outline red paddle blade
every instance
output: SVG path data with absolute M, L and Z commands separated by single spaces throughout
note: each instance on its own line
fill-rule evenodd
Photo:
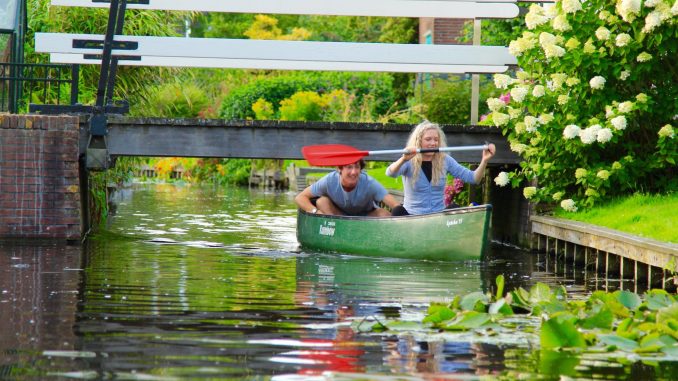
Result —
M 303 156 L 311 165 L 318 166 L 339 166 L 351 164 L 356 162 L 369 154 L 369 151 L 362 151 L 350 146 L 339 144 L 328 144 L 324 145 L 304 146 L 301 151 Z

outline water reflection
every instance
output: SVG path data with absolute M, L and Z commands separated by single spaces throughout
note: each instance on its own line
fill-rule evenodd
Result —
M 79 339 L 73 329 L 76 319 L 77 306 L 81 291 L 81 248 L 75 247 L 46 245 L 37 243 L 24 242 L 9 244 L 0 242 L 0 321 L 2 325 L 0 336 L 0 378 L 24 372 L 23 365 L 27 362 L 31 363 L 36 360 L 34 351 L 47 348 L 63 351 L 74 351 L 79 345 Z M 38 356 L 37 366 L 45 361 Z
M 430 301 L 449 301 L 453 296 L 473 291 L 490 291 L 498 273 L 507 278 L 507 288 L 531 286 L 536 278 L 556 285 L 563 280 L 543 271 L 539 258 L 524 251 L 494 246 L 487 261 L 448 263 L 371 258 L 307 252 L 298 249 L 295 237 L 295 212 L 293 194 L 150 184 L 117 194 L 118 210 L 104 231 L 97 233 L 80 248 L 37 245 L 0 246 L 0 317 L 4 323 L 0 336 L 0 379 L 149 379 L 154 380 L 263 378 L 290 379 L 321 378 L 330 370 L 335 378 L 365 378 L 401 375 L 417 378 L 476 378 L 484 375 L 532 379 L 538 371 L 543 379 L 605 375 L 608 379 L 623 379 L 634 372 L 634 365 L 623 365 L 621 374 L 615 361 L 599 360 L 593 367 L 577 358 L 556 360 L 558 372 L 544 370 L 550 358 L 518 342 L 450 340 L 414 335 L 367 335 L 355 332 L 350 325 L 367 317 L 419 320 Z M 660 375 L 669 373 L 646 368 L 646 374 Z M 571 286 L 586 288 L 572 281 Z

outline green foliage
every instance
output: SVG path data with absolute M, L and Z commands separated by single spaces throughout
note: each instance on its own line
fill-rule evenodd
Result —
M 509 19 L 485 19 L 481 20 L 481 45 L 486 46 L 508 46 L 511 41 L 519 37 L 526 28 L 524 18 L 520 17 Z M 462 30 L 462 35 L 458 40 L 463 43 L 472 43 L 473 39 L 473 21 L 467 21 Z M 522 11 L 525 11 L 529 3 L 518 4 Z
M 495 74 L 495 84 L 512 95 L 508 106 L 493 99 L 487 101 L 492 110 L 492 122 L 502 129 L 514 151 L 523 157 L 520 170 L 509 174 L 501 174 L 496 180 L 499 185 L 537 182 L 537 187 L 525 187 L 524 196 L 532 201 L 547 203 L 559 202 L 562 208 L 571 211 L 590 207 L 603 200 L 632 192 L 662 192 L 678 189 L 677 165 L 678 151 L 673 124 L 678 110 L 678 56 L 674 53 L 678 47 L 678 25 L 676 12 L 670 10 L 673 4 L 663 0 L 635 9 L 628 3 L 606 0 L 585 1 L 570 0 L 556 3 L 552 11 L 533 4 L 525 18 L 529 30 L 509 45 L 510 52 L 518 57 L 519 66 L 524 70 L 514 78 Z
M 423 113 L 426 119 L 436 123 L 447 124 L 467 124 L 470 122 L 471 98 L 471 81 L 455 77 L 450 80 L 436 80 L 432 82 L 432 87 L 424 91 L 422 101 L 424 105 L 424 109 Z M 479 109 L 479 114 L 486 114 L 488 110 L 484 100 L 490 97 L 495 96 L 499 93 L 494 87 L 491 80 L 484 76 L 481 79 Z
M 562 286 L 552 291 L 546 284 L 537 283 L 529 291 L 519 288 L 502 297 L 500 293 L 494 295 L 490 293 L 472 292 L 462 297 L 456 296 L 449 304 L 431 303 L 421 325 L 412 328 L 420 331 L 424 328 L 453 331 L 466 330 L 475 330 L 479 333 L 504 327 L 511 329 L 515 327 L 514 311 L 524 311 L 542 322 L 538 333 L 542 350 L 548 355 L 548 350 L 579 349 L 595 352 L 620 350 L 628 352 L 664 354 L 675 357 L 678 347 L 678 297 L 663 290 L 650 290 L 643 296 L 627 291 L 620 290 L 610 293 L 596 291 L 585 301 L 569 300 Z M 397 325 L 391 321 L 381 321 L 379 330 L 388 330 Z M 496 280 L 498 292 L 503 286 L 503 279 L 500 275 Z
M 559 315 L 543 322 L 541 328 L 540 341 L 541 347 L 545 349 L 564 348 L 571 348 L 575 347 L 584 348 L 586 347 L 586 342 L 582 334 L 577 330 L 573 321 L 574 317 L 567 315 Z
M 255 119 L 260 120 L 269 120 L 274 119 L 275 111 L 273 105 L 269 102 L 262 98 L 258 100 L 252 105 L 252 109 L 255 114 Z
M 284 99 L 289 98 L 299 91 L 312 91 L 321 95 L 336 89 L 341 89 L 349 93 L 355 94 L 359 102 L 369 95 L 375 99 L 375 114 L 385 113 L 393 104 L 394 94 L 391 87 L 392 77 L 387 74 L 328 72 L 308 72 L 306 73 L 294 73 L 274 77 L 260 78 L 244 86 L 233 90 L 223 100 L 220 114 L 222 118 L 230 120 L 237 119 L 246 119 L 256 117 L 252 107 L 259 99 L 264 99 L 275 107 L 281 103 Z
M 322 120 L 322 115 L 324 102 L 322 98 L 318 93 L 311 91 L 302 91 L 294 94 L 290 97 L 281 101 L 279 110 L 280 116 L 280 120 L 315 121 Z
M 209 106 L 210 100 L 204 90 L 193 83 L 172 82 L 159 85 L 150 89 L 145 99 L 133 108 L 140 108 L 138 112 L 147 117 L 167 117 L 171 118 L 188 117 L 196 117 Z
M 123 183 L 131 180 L 133 176 L 133 171 L 141 161 L 139 158 L 127 157 L 120 157 L 115 160 L 113 168 L 102 172 L 90 172 L 88 178 L 88 187 L 89 191 L 88 206 L 91 224 L 96 228 L 98 225 L 106 223 L 109 213 L 108 203 L 109 187 L 113 186 L 117 187 L 122 186 Z
M 410 43 L 416 41 L 416 20 L 409 20 L 397 18 L 350 16 L 324 16 L 307 15 L 299 17 L 298 25 L 312 32 L 313 40 L 322 41 L 367 42 L 381 42 Z
M 251 160 L 247 159 L 225 159 L 223 164 L 221 166 L 220 175 L 218 179 L 218 183 L 225 184 L 248 185 L 251 168 Z

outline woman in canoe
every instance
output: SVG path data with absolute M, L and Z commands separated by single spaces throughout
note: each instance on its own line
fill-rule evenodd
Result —
M 483 150 L 481 162 L 474 172 L 462 166 L 445 152 L 437 152 L 404 154 L 386 169 L 386 175 L 393 177 L 403 176 L 404 192 L 404 206 L 393 208 L 392 215 L 414 215 L 441 211 L 445 208 L 444 201 L 444 191 L 447 173 L 467 183 L 477 184 L 481 181 L 488 161 L 495 155 L 495 144 L 489 144 L 487 149 Z M 417 149 L 439 148 L 446 147 L 446 140 L 445 135 L 439 125 L 425 121 L 415 127 L 409 137 L 407 144 L 407 149 L 413 152 Z

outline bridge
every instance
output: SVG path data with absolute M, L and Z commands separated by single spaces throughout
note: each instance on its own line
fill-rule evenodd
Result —
M 273 159 L 302 159 L 301 148 L 308 145 L 339 143 L 353 146 L 361 150 L 382 150 L 403 148 L 414 125 L 398 124 L 332 122 L 310 122 L 267 120 L 243 120 L 147 118 L 136 118 L 120 116 L 110 116 L 108 120 L 107 142 L 108 152 L 112 157 L 128 156 L 230 158 Z M 520 157 L 509 149 L 508 143 L 497 128 L 483 126 L 443 125 L 450 146 L 482 145 L 485 141 L 497 145 L 497 153 L 490 164 L 494 166 L 519 163 Z M 88 138 L 88 117 L 84 116 L 80 118 L 80 154 L 86 153 Z M 461 162 L 474 163 L 479 161 L 479 152 L 455 152 L 454 157 Z M 367 160 L 391 161 L 396 159 L 398 155 L 378 155 Z

